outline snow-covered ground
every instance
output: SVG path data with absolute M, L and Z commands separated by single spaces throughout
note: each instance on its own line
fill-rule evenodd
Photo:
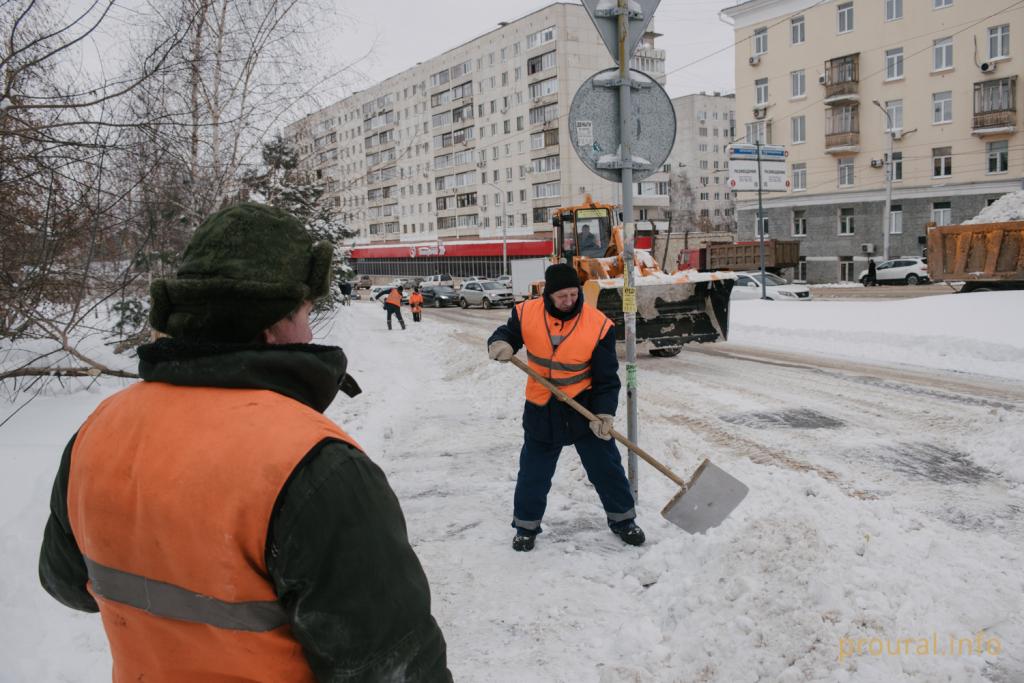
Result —
M 675 485 L 641 462 L 639 512 L 649 542 L 641 548 L 626 547 L 606 529 L 597 498 L 572 450 L 563 452 L 542 534 L 532 554 L 511 550 L 511 504 L 519 444 L 523 378 L 514 367 L 487 361 L 483 342 L 504 311 L 426 310 L 423 323 L 388 332 L 379 306 L 362 303 L 338 310 L 318 339 L 344 346 L 365 393 L 354 400 L 341 396 L 327 413 L 347 428 L 386 471 L 406 513 L 410 534 L 431 581 L 435 613 L 448 641 L 450 667 L 459 681 L 723 681 L 1023 681 L 1024 664 L 1024 291 L 889 301 L 740 302 L 733 307 L 730 342 L 690 348 L 674 359 L 639 359 L 641 444 L 685 477 L 707 456 L 749 485 L 751 494 L 724 525 L 703 536 L 689 536 L 658 516 Z M 68 393 L 49 392 L 26 405 L 0 431 L 0 606 L 7 626 L 0 642 L 0 681 L 109 681 L 109 657 L 98 617 L 64 610 L 37 586 L 36 560 L 52 479 L 64 443 L 96 403 L 125 383 L 106 379 Z M 950 651 L 950 636 L 987 645 L 988 653 Z M 25 402 L 25 395 L 0 407 L 0 422 Z

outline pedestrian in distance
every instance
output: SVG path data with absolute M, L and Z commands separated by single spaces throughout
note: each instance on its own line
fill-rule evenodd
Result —
M 449 681 L 444 637 L 431 614 L 428 582 L 408 539 L 402 510 L 385 476 L 349 434 L 322 414 L 340 391 L 354 397 L 359 391 L 341 348 L 313 344 L 309 318 L 314 302 L 329 293 L 332 246 L 313 241 L 298 219 L 279 209 L 240 203 L 213 214 L 198 228 L 186 249 L 176 277 L 153 282 L 150 322 L 162 338 L 138 348 L 141 380 L 102 402 L 67 444 L 54 482 L 39 564 L 41 585 L 57 600 L 74 609 L 100 614 L 111 648 L 114 681 L 180 682 Z
M 351 300 L 352 286 L 350 282 L 342 280 L 339 286 L 341 297 L 341 304 L 346 306 L 350 304 Z
M 867 273 L 865 281 L 865 286 L 878 286 L 876 265 L 873 259 L 869 259 Z
M 601 501 L 610 529 L 629 545 L 641 545 L 645 540 L 644 532 L 637 526 L 634 500 L 621 463 L 621 455 L 611 435 L 620 387 L 613 323 L 596 308 L 584 303 L 579 278 L 573 266 L 558 263 L 546 269 L 543 297 L 516 304 L 507 322 L 496 329 L 487 342 L 490 359 L 506 363 L 525 345 L 528 364 L 599 418 L 589 422 L 571 407 L 556 398 L 532 377 L 527 379 L 523 424 L 525 433 L 515 491 L 512 527 L 516 529 L 512 547 L 518 551 L 531 551 L 539 534 L 554 471 L 562 448 L 573 444 Z
M 409 302 L 413 317 L 413 322 L 420 322 L 424 298 L 420 292 L 420 288 L 417 285 L 409 298 Z
M 400 324 L 403 331 L 406 327 L 401 314 L 401 307 L 402 297 L 404 290 L 402 286 L 398 286 L 391 289 L 387 296 L 383 307 L 387 314 L 387 326 L 390 331 L 392 328 L 392 316 L 395 316 Z

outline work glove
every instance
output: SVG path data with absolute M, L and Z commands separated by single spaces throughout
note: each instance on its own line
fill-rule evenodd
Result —
M 510 361 L 514 354 L 512 346 L 508 343 L 504 341 L 493 341 L 488 347 L 488 355 L 490 359 L 501 362 L 506 362 Z
M 597 437 L 606 440 L 612 440 L 611 433 L 614 427 L 614 416 L 607 414 L 596 414 L 597 419 L 589 422 L 590 428 Z

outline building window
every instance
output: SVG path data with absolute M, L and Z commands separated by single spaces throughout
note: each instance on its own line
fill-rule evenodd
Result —
M 527 49 L 531 49 L 538 46 L 545 44 L 554 40 L 557 38 L 557 27 L 551 26 L 526 36 L 527 38 Z M 492 62 L 493 60 L 493 52 L 492 54 Z
M 838 33 L 844 33 L 852 31 L 854 27 L 853 2 L 847 2 L 838 5 L 837 9 Z
M 801 44 L 805 42 L 806 38 L 804 17 L 801 15 L 791 19 L 791 44 Z
M 755 225 L 755 236 L 761 236 L 762 234 L 767 237 L 770 231 L 770 227 L 769 218 L 766 216 L 761 216 Z
M 854 264 L 852 257 L 846 256 L 841 257 L 839 262 L 840 270 L 840 281 L 846 282 L 850 282 L 854 281 Z
M 952 156 L 951 147 L 932 148 L 933 168 L 933 177 L 936 178 L 950 177 L 952 173 Z
M 894 235 L 903 234 L 903 217 L 902 206 L 899 204 L 894 204 L 890 206 L 889 229 L 889 233 Z
M 791 96 L 794 98 L 806 96 L 806 87 L 805 70 L 791 71 Z
M 903 126 L 903 100 L 896 100 L 886 101 L 885 105 L 887 116 L 885 122 L 885 131 L 889 132 L 902 130 Z
M 1004 173 L 1008 171 L 1008 141 L 1004 140 L 1002 141 L 990 142 L 986 144 L 988 163 L 988 173 Z
M 1010 28 L 1008 23 L 1003 25 L 988 28 L 989 60 L 1007 58 L 1010 56 Z
M 903 0 L 885 0 L 885 17 L 886 21 L 892 21 L 900 19 L 903 17 Z
M 793 210 L 793 236 L 806 236 L 807 232 L 807 223 L 806 210 Z
M 745 124 L 746 132 L 745 136 L 747 144 L 753 144 L 756 142 L 763 144 L 771 144 L 771 127 L 764 121 Z
M 792 144 L 801 144 L 806 142 L 806 137 L 805 116 L 803 115 L 792 117 L 791 121 L 792 125 Z
M 893 181 L 899 181 L 903 179 L 903 167 L 902 152 L 893 152 L 892 157 L 892 164 L 891 169 L 893 176 Z
M 806 190 L 806 163 L 794 163 L 792 166 L 792 189 L 795 191 L 801 191 Z
M 763 27 L 754 30 L 753 34 L 754 44 L 754 55 L 760 55 L 766 53 L 768 50 L 768 41 L 767 28 Z
M 952 122 L 952 91 L 945 91 L 933 94 L 933 124 L 940 124 Z
M 841 208 L 839 212 L 839 235 L 851 235 L 855 234 L 855 223 L 854 208 Z
M 933 9 L 940 9 L 953 6 L 953 0 L 932 0 L 933 4 Z
M 951 212 L 951 202 L 934 202 L 932 206 L 932 220 L 937 226 L 948 225 L 952 223 Z
M 885 80 L 891 80 L 899 79 L 903 77 L 903 48 L 895 48 L 886 51 L 885 56 L 886 73 Z
M 807 277 L 806 264 L 806 256 L 800 256 L 795 270 L 794 279 L 798 282 L 806 282 Z
M 951 36 L 933 41 L 933 70 L 938 71 L 953 68 L 953 42 Z
M 755 101 L 757 105 L 763 105 L 768 103 L 768 79 L 765 78 L 755 80 Z
M 853 158 L 842 158 L 837 161 L 838 167 L 838 183 L 839 187 L 850 187 L 854 185 L 854 162 Z

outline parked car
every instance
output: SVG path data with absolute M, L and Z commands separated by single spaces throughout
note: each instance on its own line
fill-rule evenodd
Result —
M 469 276 L 471 277 L 462 278 L 460 284 L 460 288 L 465 287 L 467 284 L 477 282 L 475 283 L 490 281 L 490 278 L 482 276 Z
M 790 284 L 784 279 L 771 273 L 765 273 L 765 295 L 769 300 L 790 301 L 809 301 L 813 298 L 807 285 Z M 762 297 L 761 272 L 740 272 L 732 289 L 731 299 L 758 299 Z
M 368 275 L 360 275 L 352 280 L 353 289 L 363 288 L 368 289 L 372 287 L 372 278 Z
M 459 292 L 459 303 L 462 308 L 479 305 L 486 309 L 496 306 L 506 306 L 511 307 L 514 303 L 514 296 L 510 288 L 493 281 L 474 281 L 464 285 Z
M 424 279 L 420 283 L 420 288 L 426 288 L 439 286 L 454 287 L 454 281 L 451 275 L 446 273 L 447 274 L 438 274 L 432 275 Z
M 438 308 L 445 306 L 454 306 L 459 304 L 459 294 L 453 287 L 438 285 L 430 287 L 421 287 L 421 293 L 424 299 L 423 306 Z
M 929 281 L 927 258 L 919 257 L 901 257 L 881 262 L 876 267 L 876 283 L 881 284 L 902 284 L 913 285 L 925 283 Z M 868 270 L 866 269 L 859 274 L 858 279 L 862 284 L 866 283 Z
M 512 284 L 512 275 L 501 275 L 494 279 L 494 281 L 502 284 L 506 286 L 511 288 Z

